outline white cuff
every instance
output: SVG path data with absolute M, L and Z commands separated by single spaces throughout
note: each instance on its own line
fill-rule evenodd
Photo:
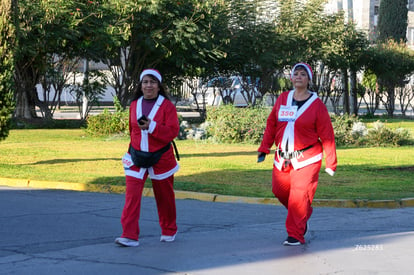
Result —
M 335 172 L 336 171 L 334 171 L 330 168 L 326 168 L 325 171 L 327 173 L 331 176 L 334 176 Z

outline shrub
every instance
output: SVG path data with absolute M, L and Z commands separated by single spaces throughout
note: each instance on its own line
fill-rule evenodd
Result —
M 194 124 L 190 125 L 187 121 L 182 121 L 180 125 L 180 133 L 178 139 L 200 140 L 203 140 L 207 138 L 207 129 L 210 123 L 206 122 L 202 123 L 198 125 Z
M 335 134 L 336 146 L 343 146 L 355 145 L 368 146 L 394 146 L 409 145 L 413 143 L 410 133 L 407 129 L 398 128 L 394 130 L 385 126 L 382 122 L 378 121 L 374 123 L 372 128 L 368 129 L 364 123 L 354 116 L 344 115 L 340 116 L 331 116 Z
M 372 146 L 388 146 L 390 145 L 395 146 L 408 145 L 411 143 L 410 138 L 411 138 L 410 133 L 407 129 L 400 128 L 394 129 L 387 128 L 384 123 L 378 121 L 373 124 L 373 127 L 369 129 L 366 138 L 366 144 Z
M 115 111 L 114 113 L 109 112 L 109 110 L 105 108 L 102 113 L 94 116 L 89 116 L 87 119 L 87 126 L 86 131 L 89 135 L 96 136 L 106 136 L 115 134 L 128 135 L 129 133 L 128 125 L 129 115 L 129 111 L 123 109 L 118 99 L 115 97 L 114 101 Z
M 258 144 L 261 142 L 266 125 L 267 117 L 272 109 L 265 107 L 258 107 L 240 108 L 229 105 L 225 105 L 217 107 L 211 107 L 207 109 L 207 117 L 206 121 L 197 127 L 191 125 L 179 115 L 180 127 L 180 133 L 177 139 L 203 139 L 207 138 L 214 142 L 223 143 L 241 143 Z M 394 130 L 386 127 L 383 123 L 379 122 L 374 123 L 372 129 L 367 129 L 366 125 L 353 115 L 330 116 L 334 129 L 336 146 L 353 146 L 357 145 L 370 146 L 394 146 L 409 145 L 414 143 L 408 130 L 399 128 Z M 115 111 L 113 114 L 106 108 L 101 114 L 94 116 L 90 116 L 87 120 L 87 125 L 86 132 L 91 135 L 96 136 L 106 136 L 115 134 L 128 135 L 128 128 L 129 110 L 123 110 L 117 99 L 115 99 Z
M 270 112 L 270 108 L 260 107 L 239 108 L 231 105 L 225 105 L 223 106 L 207 108 L 207 134 L 210 139 L 216 142 L 231 143 L 240 143 L 240 142 L 257 144 L 261 142 L 266 123 L 267 118 Z
M 361 125 L 359 120 L 356 116 L 352 115 L 345 115 L 340 115 L 342 116 L 337 115 L 331 116 L 332 124 L 334 129 L 335 139 L 336 145 L 339 146 L 355 144 L 360 137 L 361 129 L 354 129 L 354 124 L 358 125 L 361 128 Z

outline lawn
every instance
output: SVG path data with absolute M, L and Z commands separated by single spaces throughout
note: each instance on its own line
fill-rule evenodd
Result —
M 64 130 L 58 129 L 36 129 L 32 130 L 11 130 L 9 137 L 0 143 L 0 175 L 4 178 L 9 178 L 99 184 L 124 185 L 124 177 L 121 158 L 128 146 L 128 139 L 124 137 L 98 138 L 86 136 L 83 130 L 77 129 Z M 175 190 L 182 190 L 232 195 L 259 197 L 272 197 L 271 184 L 272 156 L 269 155 L 263 163 L 256 163 L 256 145 L 236 144 L 214 144 L 203 141 L 187 141 L 176 141 L 181 158 L 179 162 L 181 169 L 176 175 Z M 391 148 L 338 148 L 338 169 L 334 178 L 321 171 L 319 185 L 315 199 L 396 199 L 414 197 L 414 148 L 406 146 Z

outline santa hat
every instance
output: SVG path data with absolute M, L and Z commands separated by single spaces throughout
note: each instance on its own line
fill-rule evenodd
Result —
M 142 81 L 143 77 L 147 75 L 151 75 L 158 79 L 161 84 L 162 80 L 162 77 L 159 71 L 155 69 L 145 69 L 145 71 L 144 69 L 140 75 L 140 81 Z
M 309 64 L 301 62 L 294 65 L 294 66 L 291 71 L 291 78 L 292 80 L 295 70 L 299 67 L 301 67 L 305 69 L 308 75 L 310 81 L 312 81 L 313 77 L 313 73 L 312 69 Z

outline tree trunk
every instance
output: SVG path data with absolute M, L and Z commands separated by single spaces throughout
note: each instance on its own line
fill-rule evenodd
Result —
M 346 69 L 345 69 L 343 70 L 342 71 L 342 80 L 343 98 L 343 107 L 344 111 L 346 114 L 350 114 L 349 94 L 348 73 Z
M 38 99 L 36 85 L 38 82 L 38 70 L 37 70 L 31 66 L 27 66 L 22 62 L 17 62 L 15 68 L 16 97 L 16 108 L 15 112 L 14 117 L 24 119 L 28 119 L 37 118 L 36 109 L 35 111 L 36 103 L 36 99 Z
M 357 80 L 356 71 L 351 71 L 350 74 L 350 79 L 351 101 L 352 113 L 357 116 L 358 114 L 358 95 L 357 84 Z
M 16 96 L 16 105 L 14 115 L 15 118 L 26 119 L 32 119 L 37 117 L 37 114 L 36 114 L 34 101 L 32 100 L 33 98 L 30 93 L 31 92 L 23 91 L 17 91 Z
M 387 113 L 389 117 L 393 117 L 393 115 L 395 108 L 395 88 L 393 85 L 388 87 L 388 92 Z

